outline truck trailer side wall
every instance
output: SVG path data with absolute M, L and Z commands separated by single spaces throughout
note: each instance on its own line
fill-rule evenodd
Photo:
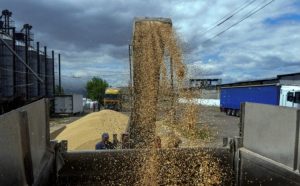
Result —
M 279 105 L 280 90 L 280 86 L 274 85 L 265 85 L 263 86 L 255 86 L 235 87 L 221 88 L 221 97 L 220 95 L 221 100 L 220 101 L 221 109 L 225 110 L 228 109 L 234 109 L 239 110 L 240 108 L 241 103 L 249 102 L 273 105 Z

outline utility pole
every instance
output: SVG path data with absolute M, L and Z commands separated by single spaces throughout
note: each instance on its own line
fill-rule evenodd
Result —
M 52 92 L 53 91 L 52 93 L 54 97 L 55 91 L 55 61 L 54 56 L 55 58 L 54 51 L 53 49 L 52 51 L 52 75 L 51 73 L 52 77 L 52 79 L 53 83 L 52 81 L 53 85 L 52 83 L 53 88 Z
M 130 83 L 129 84 L 131 88 L 132 86 L 132 66 L 131 57 L 132 53 L 131 55 L 131 49 L 132 45 L 129 45 L 128 49 L 129 51 L 129 63 L 130 77 Z
M 59 95 L 61 95 L 61 61 L 60 54 L 58 54 L 58 58 L 59 68 Z
M 44 54 L 45 68 L 45 75 L 44 73 L 45 79 L 45 94 L 47 98 L 49 96 L 48 87 L 48 75 L 47 71 L 50 70 L 46 67 L 48 66 L 47 53 L 47 48 L 48 47 L 44 46 Z
M 128 45 L 129 62 L 129 64 L 130 77 L 129 88 L 129 92 L 130 100 L 129 98 L 130 102 L 130 106 L 131 116 L 133 113 L 132 114 L 133 102 L 133 85 L 132 70 L 132 45 Z
M 40 43 L 38 42 L 36 43 L 37 47 L 37 52 L 36 50 L 37 54 L 37 73 L 40 78 L 41 73 L 40 75 Z M 41 82 L 38 82 L 38 96 L 42 95 L 41 94 L 40 88 L 41 86 Z
M 171 83 L 170 81 L 171 85 L 171 119 L 172 119 L 171 123 L 173 124 L 175 120 L 175 104 L 174 106 L 175 99 L 174 80 L 174 76 L 173 61 L 171 56 L 170 59 L 170 79 Z

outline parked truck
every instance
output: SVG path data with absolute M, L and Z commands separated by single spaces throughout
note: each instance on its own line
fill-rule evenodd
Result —
M 223 87 L 221 88 L 220 97 L 220 107 L 221 111 L 226 113 L 228 115 L 240 116 L 240 107 L 241 103 L 249 102 L 256 103 L 284 106 L 291 107 L 300 108 L 300 86 L 292 86 L 273 84 L 271 85 L 259 85 L 245 86 Z
M 109 109 L 119 111 L 122 109 L 122 105 L 121 101 L 122 99 L 120 89 L 116 88 L 108 88 L 105 90 L 104 101 L 104 107 L 105 109 Z
M 68 115 L 82 113 L 83 111 L 83 96 L 78 94 L 72 94 L 70 95 L 59 95 L 55 96 L 54 105 L 55 110 L 55 114 L 70 114 Z

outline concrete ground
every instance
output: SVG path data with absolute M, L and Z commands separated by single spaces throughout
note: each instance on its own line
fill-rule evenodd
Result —
M 239 124 L 240 120 L 239 117 L 229 116 L 224 113 L 220 111 L 218 107 L 205 107 L 201 106 L 200 111 L 199 127 L 206 126 L 208 126 L 210 130 L 212 130 L 213 137 L 214 139 L 210 142 L 206 143 L 207 146 L 214 147 L 222 147 L 223 143 L 223 138 L 225 137 L 229 137 L 238 136 L 239 134 Z

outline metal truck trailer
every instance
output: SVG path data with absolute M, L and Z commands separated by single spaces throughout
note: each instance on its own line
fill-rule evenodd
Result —
M 300 108 L 300 86 L 292 86 L 278 85 L 263 85 L 245 86 L 225 87 L 221 88 L 220 103 L 220 110 L 227 113 L 225 114 L 239 116 L 240 114 L 240 105 L 243 103 L 248 102 L 265 104 L 291 107 Z

